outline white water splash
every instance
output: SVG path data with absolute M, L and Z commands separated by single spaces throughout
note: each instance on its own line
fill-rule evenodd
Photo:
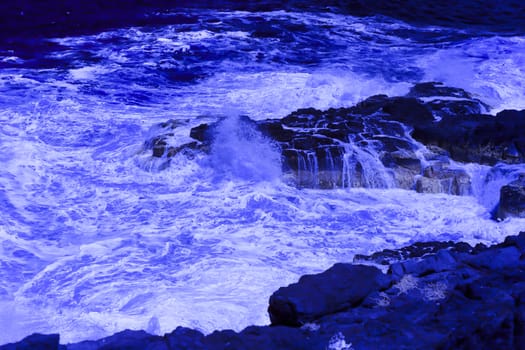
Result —
M 246 118 L 235 116 L 230 116 L 222 120 L 214 130 L 213 141 L 211 149 L 211 160 L 215 170 L 225 176 L 247 180 L 259 181 L 266 180 L 276 180 L 280 178 L 281 172 L 281 154 L 277 145 L 269 139 L 265 138 L 260 132 L 256 130 L 256 126 Z

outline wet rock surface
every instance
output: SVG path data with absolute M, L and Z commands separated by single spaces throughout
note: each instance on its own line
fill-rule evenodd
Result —
M 521 130 L 525 130 L 525 111 L 506 110 L 499 113 L 494 117 L 480 114 L 464 114 L 445 116 L 438 122 L 414 128 L 413 137 L 427 145 L 436 145 L 446 150 L 454 160 L 462 162 L 471 162 L 490 165 L 494 165 L 498 162 L 511 163 L 525 163 L 525 135 Z
M 347 309 L 362 302 L 364 298 L 373 291 L 386 289 L 390 283 L 390 278 L 382 274 L 380 270 L 372 266 L 343 264 L 336 264 L 321 275 L 305 275 L 296 283 L 280 289 L 270 297 L 268 310 L 272 324 L 278 324 L 292 326 L 300 326 L 313 321 L 324 315 Z
M 502 187 L 500 191 L 500 201 L 497 214 L 498 218 L 503 219 L 510 217 L 516 217 L 525 218 L 525 174 L 522 174 L 518 179 Z
M 390 97 L 383 95 L 372 96 L 352 107 L 322 111 L 311 108 L 298 110 L 283 118 L 254 121 L 247 117 L 238 117 L 243 128 L 254 128 L 276 144 L 281 151 L 282 167 L 284 179 L 299 187 L 330 189 L 340 187 L 393 188 L 411 189 L 424 193 L 444 193 L 456 195 L 472 195 L 472 180 L 463 167 L 454 162 L 469 162 L 492 166 L 499 163 L 510 164 L 525 164 L 525 111 L 506 110 L 494 116 L 483 114 L 487 106 L 464 90 L 430 82 L 415 85 L 406 96 Z M 210 152 L 216 132 L 222 122 L 200 125 L 192 129 L 189 136 L 196 141 L 171 147 L 164 141 L 171 130 L 177 126 L 175 120 L 161 124 L 162 132 L 145 143 L 144 149 L 155 158 L 161 158 L 168 162 L 170 158 L 181 152 L 195 151 Z M 508 215 L 515 215 L 511 209 Z
M 124 331 L 100 340 L 60 345 L 58 335 L 31 335 L 18 343 L 1 346 L 0 349 L 71 349 L 76 350 L 99 349 L 317 349 L 371 349 L 388 347 L 394 349 L 523 349 L 525 345 L 525 231 L 518 235 L 507 237 L 502 243 L 488 247 L 480 245 L 472 247 L 466 243 L 440 242 L 419 243 L 397 250 L 386 250 L 367 256 L 356 256 L 354 264 L 340 263 L 319 274 L 303 276 L 298 282 L 279 289 L 270 297 L 269 306 L 271 326 L 251 326 L 238 333 L 228 330 L 218 331 L 205 335 L 195 330 L 180 327 L 163 336 L 152 335 L 142 331 Z M 362 264 L 366 262 L 384 264 L 386 273 L 374 266 Z

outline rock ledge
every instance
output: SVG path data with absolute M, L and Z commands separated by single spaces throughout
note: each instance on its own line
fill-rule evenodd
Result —
M 525 349 L 525 231 L 518 235 L 507 237 L 504 242 L 490 247 L 479 245 L 472 247 L 466 243 L 438 242 L 419 243 L 397 250 L 386 250 L 367 256 L 356 256 L 353 263 L 340 263 L 319 274 L 302 276 L 298 282 L 281 288 L 272 295 L 269 302 L 270 326 L 251 326 L 238 333 L 228 330 L 214 332 L 206 336 L 197 331 L 182 327 L 162 336 L 151 335 L 143 331 L 127 330 L 100 340 L 64 345 L 59 345 L 59 336 L 34 334 L 17 343 L 0 346 L 0 350 L 23 349 L 59 349 L 82 350 L 109 349 L 154 349 L 159 350 L 182 349 L 202 350 L 209 349 L 377 349 L 387 347 L 394 349 Z M 386 273 L 372 265 L 383 265 L 388 268 Z

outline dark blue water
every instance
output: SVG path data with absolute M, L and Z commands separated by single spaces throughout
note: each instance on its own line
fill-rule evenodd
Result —
M 486 182 L 489 167 L 460 163 L 474 179 L 475 195 L 462 197 L 443 194 L 423 194 L 390 188 L 374 189 L 301 190 L 288 185 L 280 173 L 279 154 L 264 137 L 239 125 L 237 115 L 247 115 L 254 119 L 281 118 L 300 107 L 324 108 L 350 106 L 373 94 L 403 95 L 415 82 L 436 81 L 466 89 L 488 104 L 493 112 L 508 108 L 525 109 L 525 35 L 443 23 L 419 24 L 379 15 L 359 18 L 341 10 L 308 11 L 301 7 L 284 10 L 269 8 L 198 8 L 151 12 L 154 20 L 82 30 L 48 32 L 56 35 L 27 41 L 30 32 L 3 44 L 0 53 L 0 330 L 0 343 L 14 341 L 32 332 L 61 332 L 61 342 L 98 338 L 126 328 L 145 329 L 159 335 L 183 324 L 206 332 L 224 328 L 241 329 L 250 324 L 267 324 L 267 298 L 276 288 L 296 280 L 302 274 L 320 271 L 339 261 L 350 261 L 354 255 L 399 246 L 419 240 L 448 239 L 472 242 L 494 242 L 525 227 L 524 220 L 510 219 L 499 223 L 489 220 L 500 186 L 524 169 L 522 165 L 506 167 Z M 188 142 L 190 128 L 226 117 L 210 155 L 176 156 L 167 169 L 159 171 L 158 163 L 144 147 L 144 141 L 158 132 L 157 124 L 174 118 L 178 125 L 169 141 L 174 147 Z

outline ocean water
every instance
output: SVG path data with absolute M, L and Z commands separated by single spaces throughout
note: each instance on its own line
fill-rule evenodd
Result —
M 407 245 L 417 241 L 450 240 L 489 244 L 525 229 L 525 219 L 490 220 L 490 212 L 497 203 L 499 188 L 525 171 L 525 165 L 488 167 L 472 164 L 456 164 L 470 172 L 474 183 L 474 195 L 423 194 L 399 189 L 344 188 L 331 190 L 299 189 L 289 185 L 280 172 L 279 155 L 273 144 L 253 130 L 240 129 L 234 120 L 241 114 L 255 119 L 280 118 L 301 107 L 323 108 L 350 106 L 373 94 L 403 95 L 416 82 L 437 81 L 465 89 L 489 105 L 493 113 L 509 108 L 525 110 L 525 36 L 509 36 L 432 26 L 415 26 L 383 16 L 359 18 L 343 14 L 275 11 L 253 12 L 194 9 L 183 11 L 189 20 L 178 24 L 114 29 L 89 35 L 47 39 L 48 51 L 38 58 L 19 57 L 9 51 L 0 51 L 0 344 L 15 341 L 33 332 L 60 333 L 62 343 L 100 338 L 130 327 L 161 335 L 182 324 L 208 333 L 214 330 L 268 324 L 267 301 L 273 291 L 296 280 L 303 274 L 320 272 L 336 262 L 351 262 L 354 255 Z M 143 143 L 158 132 L 157 124 L 174 118 L 179 125 L 170 141 L 178 145 L 188 142 L 191 127 L 225 118 L 210 155 L 176 156 L 168 168 L 159 171 Z M 175 11 L 164 16 L 181 15 Z

